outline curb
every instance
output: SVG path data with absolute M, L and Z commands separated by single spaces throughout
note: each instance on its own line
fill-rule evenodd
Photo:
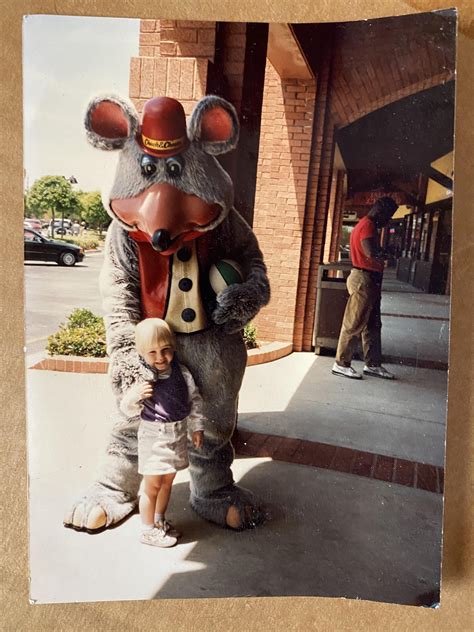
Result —
M 27 368 L 38 370 L 79 373 L 94 373 L 103 374 L 107 373 L 109 365 L 109 358 L 96 358 L 73 356 L 54 356 L 44 358 L 32 366 Z M 291 343 L 272 342 L 264 345 L 260 348 L 248 350 L 248 355 L 247 366 L 251 366 L 273 361 L 281 358 L 291 353 L 293 349 Z
M 384 455 L 328 444 L 294 438 L 250 432 L 236 428 L 232 440 L 237 456 L 246 457 L 265 457 L 289 463 L 314 467 L 369 478 L 443 495 L 444 487 L 444 467 Z

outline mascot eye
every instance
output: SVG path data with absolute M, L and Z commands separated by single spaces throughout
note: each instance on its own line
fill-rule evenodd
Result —
M 143 155 L 141 159 L 141 168 L 143 175 L 148 176 L 153 175 L 156 171 L 157 165 L 156 167 L 156 162 L 152 157 L 147 155 Z
M 180 157 L 171 157 L 166 160 L 166 169 L 169 176 L 173 178 L 179 177 L 181 175 L 184 165 L 184 160 Z

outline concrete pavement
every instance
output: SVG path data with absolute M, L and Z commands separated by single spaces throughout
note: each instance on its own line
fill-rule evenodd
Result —
M 294 353 L 278 361 L 248 368 L 239 400 L 239 428 L 250 431 L 292 437 L 336 445 L 441 466 L 444 462 L 447 383 L 447 374 L 442 371 L 386 364 L 387 368 L 397 375 L 398 380 L 390 381 L 367 377 L 360 381 L 333 376 L 330 370 L 335 359 L 308 353 Z M 353 366 L 362 371 L 363 363 L 355 361 Z
M 448 361 L 450 296 L 426 294 L 407 283 L 397 280 L 393 269 L 387 269 L 384 275 L 381 309 L 382 315 L 382 342 L 384 356 L 392 362 L 399 362 L 418 367 L 447 369 Z
M 108 435 L 113 401 L 106 375 L 60 373 L 28 370 L 28 436 L 30 495 L 30 538 L 31 598 L 39 602 L 198 597 L 313 595 L 350 597 L 408 604 L 424 602 L 427 594 L 439 588 L 442 495 L 342 473 L 262 458 L 238 458 L 232 466 L 236 480 L 256 491 L 270 509 L 271 520 L 259 530 L 241 533 L 223 530 L 201 520 L 188 508 L 188 472 L 178 474 L 168 516 L 186 532 L 180 545 L 170 550 L 156 550 L 138 543 L 139 518 L 136 514 L 117 528 L 92 536 L 62 528 L 62 517 L 72 499 L 84 491 L 93 477 Z M 294 354 L 285 360 L 249 368 L 241 395 L 241 409 L 252 404 L 257 419 L 254 402 L 261 401 L 261 419 L 265 419 L 270 396 L 263 393 L 262 370 L 281 372 L 289 381 L 285 392 L 274 382 L 272 406 L 296 411 L 298 399 L 303 410 L 321 408 L 321 392 L 328 388 L 346 388 L 353 383 L 335 377 L 325 382 L 326 367 L 311 354 Z M 314 436 L 314 429 L 321 424 L 312 417 L 304 427 L 302 415 L 292 415 L 282 432 L 293 433 L 296 425 Z M 363 381 L 365 388 L 387 388 L 387 383 Z M 426 386 L 415 384 L 410 394 L 416 398 Z M 312 384 L 317 369 L 319 389 Z M 406 397 L 409 385 L 401 383 Z M 293 367 L 283 364 L 292 358 Z M 359 410 L 362 420 L 367 410 Z

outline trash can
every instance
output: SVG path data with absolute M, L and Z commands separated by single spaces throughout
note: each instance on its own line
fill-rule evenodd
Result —
M 318 271 L 315 321 L 313 337 L 313 343 L 315 351 L 318 356 L 323 348 L 336 350 L 346 304 L 349 297 L 346 286 L 346 280 L 352 268 L 349 260 L 335 263 L 320 264 Z

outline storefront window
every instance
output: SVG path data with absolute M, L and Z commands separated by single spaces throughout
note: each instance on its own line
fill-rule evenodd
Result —
M 439 218 L 440 212 L 435 210 L 432 217 L 432 226 L 430 243 L 429 248 L 429 254 L 428 261 L 433 262 L 435 254 L 436 243 L 437 239 L 437 234 L 439 223 Z
M 419 254 L 418 258 L 422 260 L 426 260 L 426 252 L 428 244 L 429 231 L 430 221 L 430 214 L 431 213 L 427 212 L 422 215 L 421 220 L 421 238 L 420 245 Z

